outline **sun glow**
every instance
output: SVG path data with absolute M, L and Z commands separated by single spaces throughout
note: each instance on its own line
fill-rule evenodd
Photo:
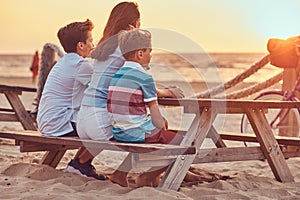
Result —
M 276 1 L 265 0 L 260 2 L 260 6 L 257 9 L 255 13 L 255 18 L 257 27 L 263 37 L 268 38 L 287 38 L 292 36 L 299 35 L 300 31 L 300 25 L 299 21 L 300 17 L 300 2 L 295 0 L 284 1 L 276 0 Z
M 162 1 L 158 0 L 135 0 L 140 5 L 142 28 L 160 28 L 174 31 L 184 35 L 194 41 L 208 52 L 266 52 L 266 43 L 269 38 L 280 38 L 284 39 L 293 36 L 300 35 L 300 0 L 212 0 L 208 1 L 190 0 L 182 1 L 166 0 Z M 31 53 L 40 48 L 47 42 L 59 44 L 56 34 L 58 29 L 62 26 L 73 21 L 82 21 L 88 18 L 94 22 L 95 26 L 93 33 L 95 43 L 100 40 L 107 19 L 110 11 L 117 3 L 124 0 L 112 0 L 108 1 L 100 0 L 90 0 L 85 5 L 86 9 L 82 9 L 82 4 L 69 0 L 54 0 L 50 1 L 32 0 L 23 1 L 17 0 L 0 0 L 1 4 L 0 11 L 0 26 L 5 28 L 0 33 L 0 53 Z M 185 47 L 182 45 L 179 50 L 194 51 L 193 47 Z M 177 43 L 176 39 L 167 38 L 170 43 Z

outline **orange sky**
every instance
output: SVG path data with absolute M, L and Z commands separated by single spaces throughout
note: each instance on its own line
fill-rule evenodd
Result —
M 171 30 L 188 38 L 209 52 L 265 52 L 267 39 L 271 37 L 285 38 L 300 34 L 300 0 L 294 0 L 181 0 L 138 0 L 141 16 L 142 28 L 151 28 Z M 105 23 L 112 8 L 120 1 L 112 0 L 85 0 L 85 1 L 73 0 L 0 0 L 0 24 L 1 28 L 0 37 L 1 42 L 0 49 L 0 53 L 34 53 L 35 50 L 41 50 L 44 43 L 49 42 L 60 44 L 55 35 L 59 28 L 73 21 L 83 21 L 89 17 L 95 24 L 94 35 L 93 33 L 95 43 L 100 39 Z M 183 45 L 179 51 L 193 51 L 193 47 L 187 47 Z M 179 41 L 173 40 L 167 42 L 174 43 Z

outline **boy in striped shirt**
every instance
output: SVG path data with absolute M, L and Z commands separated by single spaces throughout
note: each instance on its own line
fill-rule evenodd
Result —
M 174 144 L 179 144 L 182 139 L 182 136 L 167 130 L 166 121 L 162 116 L 159 110 L 157 99 L 157 93 L 154 81 L 151 75 L 146 72 L 150 63 L 152 47 L 151 42 L 151 35 L 149 31 L 137 29 L 125 31 L 120 33 L 119 38 L 119 46 L 123 55 L 126 60 L 124 64 L 114 76 L 110 82 L 107 105 L 108 112 L 110 112 L 112 117 L 112 131 L 115 140 L 122 142 L 132 142 Z M 166 168 L 166 167 L 146 173 L 147 174 L 141 179 L 136 181 L 139 186 L 156 186 L 159 180 L 159 176 Z M 149 107 L 150 115 L 146 112 Z

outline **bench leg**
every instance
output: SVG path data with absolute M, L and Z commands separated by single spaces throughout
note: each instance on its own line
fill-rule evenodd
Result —
M 216 129 L 215 129 L 213 125 L 212 125 L 209 131 L 208 135 L 213 141 L 216 146 L 216 147 L 221 148 L 225 148 L 226 146 L 226 145 L 222 139 L 221 138 L 219 134 Z
M 253 129 L 256 135 L 258 142 L 260 143 L 261 149 L 265 157 L 266 157 L 270 167 L 276 179 L 277 180 L 281 182 L 292 182 L 294 179 L 288 166 L 283 155 L 282 151 L 281 151 L 269 124 L 262 110 L 256 109 L 247 109 L 247 117 L 250 122 Z
M 64 155 L 66 151 L 67 150 L 63 150 L 59 151 L 50 151 L 46 152 L 39 164 L 43 164 L 48 165 L 54 168 L 56 168 L 60 161 Z
M 190 127 L 181 144 L 182 145 L 186 145 L 188 146 L 194 144 L 197 150 L 202 144 L 207 135 L 214 120 L 217 114 L 210 109 L 205 109 L 201 114 L 197 114 Z M 169 189 L 177 191 L 195 158 L 196 155 L 181 155 L 176 158 L 174 163 L 170 165 L 165 174 L 158 187 L 165 189 Z
M 37 130 L 37 129 L 34 124 L 32 119 L 30 117 L 21 101 L 17 93 L 11 91 L 7 91 L 6 93 L 5 91 L 5 95 L 13 109 L 18 117 L 18 118 L 22 125 L 25 130 Z

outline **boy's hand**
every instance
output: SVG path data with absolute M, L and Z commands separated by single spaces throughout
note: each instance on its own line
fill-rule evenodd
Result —
M 170 86 L 165 89 L 168 89 L 170 91 L 171 95 L 170 97 L 177 98 L 183 98 L 184 96 L 183 91 L 179 88 L 176 86 Z
M 169 98 L 183 98 L 184 96 L 183 91 L 179 88 L 176 86 L 169 86 L 167 87 L 161 88 L 157 88 L 157 96 L 160 98 L 164 98 L 162 97 Z
M 164 98 L 162 97 L 169 98 L 183 98 L 184 96 L 183 91 L 179 88 L 176 86 L 169 86 L 167 87 L 161 88 L 157 88 L 157 94 L 159 98 Z

